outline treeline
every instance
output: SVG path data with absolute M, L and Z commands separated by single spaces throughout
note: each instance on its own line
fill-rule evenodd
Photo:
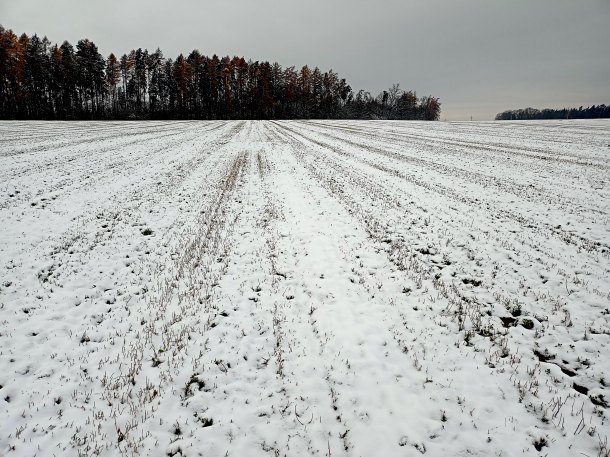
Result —
M 375 97 L 362 90 L 354 93 L 344 78 L 331 70 L 326 72 L 304 66 L 299 71 L 293 67 L 283 68 L 277 63 L 247 61 L 242 57 L 208 57 L 194 50 L 188 56 L 180 55 L 174 60 L 165 58 L 159 48 L 153 53 L 139 48 L 119 57 L 112 53 L 105 59 L 94 43 L 87 39 L 79 40 L 75 48 L 68 42 L 58 45 L 38 36 L 16 35 L 0 26 L 0 118 L 7 119 L 269 119 L 314 118 L 400 119 L 438 120 L 440 116 L 440 101 L 432 96 L 418 98 L 414 92 L 401 90 L 397 84 Z
M 583 119 L 610 118 L 610 105 L 602 104 L 585 108 L 581 107 L 577 108 L 551 109 L 545 109 L 541 110 L 533 108 L 529 108 L 505 111 L 496 115 L 495 120 L 520 120 L 565 119 Z

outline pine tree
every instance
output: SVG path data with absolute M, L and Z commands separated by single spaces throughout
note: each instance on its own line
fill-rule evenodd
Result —
M 105 75 L 106 91 L 110 94 L 111 108 L 113 115 L 116 115 L 118 111 L 118 101 L 117 86 L 121 77 L 121 72 L 118 60 L 112 52 L 106 60 L 106 71 Z

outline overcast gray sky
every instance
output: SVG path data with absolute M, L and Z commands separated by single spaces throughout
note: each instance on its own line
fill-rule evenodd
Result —
M 444 120 L 491 119 L 501 110 L 531 106 L 542 108 L 610 103 L 610 0 L 249 0 L 0 0 L 0 24 L 18 33 L 46 35 L 53 42 L 69 41 L 73 44 L 85 37 L 94 41 L 103 54 L 122 54 L 134 48 L 162 49 L 167 58 L 198 48 L 203 54 L 238 55 L 255 60 L 277 61 L 284 66 L 306 64 L 336 71 L 350 83 L 353 89 L 365 89 L 375 94 L 395 82 L 422 95 L 434 95 L 441 99 Z

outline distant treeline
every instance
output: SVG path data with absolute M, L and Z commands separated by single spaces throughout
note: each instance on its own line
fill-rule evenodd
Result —
M 603 104 L 585 108 L 581 107 L 577 108 L 551 109 L 545 109 L 541 110 L 533 108 L 529 108 L 505 111 L 496 115 L 495 120 L 526 120 L 549 119 L 583 119 L 610 118 L 610 105 L 607 106 Z
M 305 66 L 298 70 L 293 67 L 283 68 L 277 63 L 247 61 L 242 57 L 208 57 L 194 50 L 188 56 L 180 55 L 174 60 L 165 58 L 159 49 L 152 53 L 139 48 L 119 57 L 112 53 L 105 59 L 91 40 L 79 40 L 75 48 L 65 40 L 62 45 L 53 44 L 46 38 L 23 34 L 19 37 L 0 26 L 0 119 L 263 119 L 328 118 L 438 120 L 440 116 L 440 101 L 432 96 L 418 98 L 415 92 L 402 90 L 396 85 L 375 97 L 362 90 L 355 93 L 343 78 L 331 70 L 325 72 Z

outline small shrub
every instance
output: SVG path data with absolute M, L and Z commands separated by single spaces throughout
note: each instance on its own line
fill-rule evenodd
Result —
M 523 319 L 521 323 L 522 326 L 527 329 L 530 330 L 534 328 L 534 322 L 530 319 Z
M 541 437 L 541 438 L 536 439 L 533 444 L 537 451 L 541 451 L 543 447 L 548 446 L 548 443 L 545 437 Z

